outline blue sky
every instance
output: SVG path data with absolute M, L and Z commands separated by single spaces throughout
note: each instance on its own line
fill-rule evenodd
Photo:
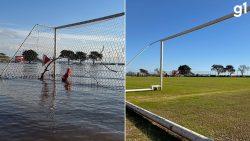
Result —
M 124 0 L 1 0 L 0 3 L 0 52 L 3 52 L 9 55 L 13 54 L 16 49 L 21 43 L 32 27 L 36 24 L 40 24 L 52 26 L 57 26 L 87 20 L 100 17 L 118 13 L 125 11 Z
M 66 24 L 74 22 L 77 22 L 90 19 L 113 14 L 119 13 L 124 11 L 124 0 L 0 0 L 0 26 L 9 26 L 14 25 L 20 27 L 31 28 L 35 24 L 39 23 L 40 24 L 50 25 L 53 26 Z
M 126 29 L 127 36 L 126 40 L 127 44 L 126 49 L 127 57 L 127 61 L 131 59 L 139 50 L 149 43 L 162 38 L 182 31 L 220 17 L 233 12 L 234 6 L 246 2 L 250 5 L 250 0 L 173 0 L 147 0 L 143 1 L 127 0 L 126 12 L 127 16 L 126 22 L 127 31 Z M 250 13 L 249 13 L 238 18 L 234 18 L 212 26 L 169 41 L 164 43 L 164 69 L 170 71 L 178 68 L 179 65 L 186 64 L 190 66 L 193 71 L 209 71 L 213 64 L 218 64 L 225 65 L 232 64 L 237 68 L 239 65 L 244 64 L 250 66 L 250 35 Z M 136 71 L 140 68 L 145 68 L 151 71 L 159 66 L 159 42 L 148 49 L 126 68 L 130 70 Z

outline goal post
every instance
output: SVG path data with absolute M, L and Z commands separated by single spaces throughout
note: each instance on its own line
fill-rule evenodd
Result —
M 56 33 L 56 28 L 54 28 L 54 52 L 53 59 L 56 59 L 57 55 L 56 52 L 57 48 L 56 50 L 57 47 L 56 46 L 56 40 L 57 42 L 56 36 L 57 38 Z M 55 81 L 56 77 L 56 61 L 54 61 L 53 68 L 53 78 Z
M 145 50 L 147 50 L 151 47 L 156 43 L 160 43 L 160 58 L 159 65 L 160 63 L 159 76 L 160 77 L 159 88 L 161 90 L 163 90 L 163 86 L 164 70 L 164 43 L 169 40 L 185 35 L 202 29 L 213 25 L 224 21 L 235 17 L 235 13 L 232 13 L 216 19 L 200 25 L 189 29 L 173 35 L 166 37 L 163 38 L 159 40 L 157 40 L 151 43 L 146 46 L 128 62 L 128 66 L 129 65 L 133 62 L 134 63 L 136 59 L 137 58 L 138 58 L 144 54 Z M 158 88 L 158 85 L 154 85 L 152 84 L 156 82 L 152 82 L 151 84 L 151 88 L 143 88 L 137 89 L 139 88 L 133 89 L 129 89 L 125 91 L 127 92 L 146 91 L 149 91 L 154 90 Z M 249 12 L 250 10 L 250 6 L 248 6 L 246 11 Z M 243 12 L 246 9 L 242 9 Z M 247 14 L 246 12 L 245 14 Z M 128 72 L 127 73 L 128 75 Z
M 163 70 L 164 64 L 163 66 L 164 62 L 164 42 L 162 41 L 160 41 L 160 90 L 163 90 L 163 77 L 164 73 L 163 75 Z
M 80 22 L 53 27 L 51 27 L 40 25 L 35 25 L 15 53 L 8 63 L 0 65 L 6 65 L 0 74 L 2 78 L 35 79 L 39 79 L 44 71 L 44 79 L 56 80 L 60 80 L 68 68 L 72 68 L 72 74 L 71 81 L 77 84 L 96 85 L 105 87 L 124 88 L 125 57 L 125 12 L 98 18 Z M 44 63 L 44 55 L 51 63 Z

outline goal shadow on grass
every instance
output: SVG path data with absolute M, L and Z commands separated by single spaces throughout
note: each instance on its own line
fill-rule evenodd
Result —
M 133 123 L 134 126 L 145 134 L 150 140 L 155 141 L 182 141 L 186 139 L 183 139 L 177 135 L 176 135 L 173 133 L 167 132 L 163 129 L 153 124 L 149 121 L 136 113 L 130 109 L 128 108 L 126 108 L 126 116 L 127 120 L 128 120 Z

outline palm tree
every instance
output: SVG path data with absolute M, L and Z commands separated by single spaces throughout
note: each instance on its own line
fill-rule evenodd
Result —
M 81 65 L 83 60 L 84 62 L 87 58 L 87 54 L 83 52 L 79 51 L 80 52 L 76 52 L 76 59 L 80 60 L 80 63 Z
M 24 59 L 30 63 L 32 62 L 30 61 L 34 61 L 37 60 L 38 54 L 33 50 L 25 50 L 22 54 L 24 58 Z
M 103 55 L 102 54 L 97 52 L 98 51 L 94 51 L 90 52 L 90 54 L 88 55 L 89 59 L 90 59 L 94 62 L 92 63 L 95 64 L 95 61 L 101 60 L 103 57 Z

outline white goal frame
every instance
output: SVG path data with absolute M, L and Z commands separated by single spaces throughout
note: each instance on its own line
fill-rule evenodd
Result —
M 50 62 L 47 66 L 43 64 L 44 72 L 38 72 L 42 75 L 37 79 L 43 79 L 44 74 L 49 71 L 49 78 L 45 79 L 55 80 L 60 79 L 59 75 L 64 75 L 62 74 L 58 74 L 59 67 L 57 67 L 56 63 L 59 63 L 55 60 L 60 59 L 58 52 L 60 49 L 60 34 L 63 34 L 63 31 L 68 30 L 73 30 L 79 28 L 86 28 L 86 32 L 93 29 L 89 28 L 93 25 L 96 26 L 111 22 L 114 25 L 106 24 L 106 26 L 114 26 L 114 29 L 121 25 L 125 24 L 124 18 L 126 13 L 122 12 L 111 15 L 97 18 L 79 22 L 64 25 L 56 26 L 49 26 L 37 24 L 33 26 L 29 33 L 18 47 L 16 51 L 0 72 L 0 78 L 6 78 L 6 74 L 16 56 L 25 46 L 26 40 L 28 43 L 28 39 L 33 38 L 32 33 L 34 33 L 36 28 L 42 27 L 46 27 L 50 31 L 48 33 L 50 37 L 46 37 L 50 39 L 50 46 L 48 47 L 50 52 Z M 117 58 L 118 62 L 107 61 L 107 54 L 106 57 L 106 62 L 101 62 L 99 59 L 99 64 L 103 65 L 105 69 L 112 72 L 113 77 L 116 73 L 123 76 L 125 62 L 125 55 L 119 56 L 113 56 L 109 58 Z M 124 39 L 125 35 L 124 28 L 116 32 L 114 36 L 118 36 L 123 38 L 114 39 L 111 37 L 106 36 L 102 35 L 101 37 L 106 38 L 102 41 L 108 44 L 107 42 L 119 42 L 118 41 L 124 42 L 122 45 L 115 43 L 110 44 L 108 51 L 112 50 L 110 46 L 115 46 L 115 53 L 126 53 L 121 48 L 125 48 L 125 42 Z M 92 77 L 91 73 L 85 76 L 92 81 L 98 85 L 100 85 L 96 78 Z M 109 63 L 114 67 L 119 66 L 124 66 L 119 70 L 114 70 L 106 65 Z M 100 81 L 107 86 L 105 78 L 100 76 Z M 33 76 L 28 76 L 28 79 L 36 79 L 40 74 Z M 115 77 L 111 80 L 113 86 L 113 82 L 117 80 L 121 84 L 120 80 Z M 106 27 L 104 31 L 110 31 L 110 34 L 113 33 L 113 30 Z M 101 49 L 102 49 L 101 53 L 108 53 L 104 51 L 104 44 Z M 18 76 L 17 78 L 27 78 L 27 77 Z M 89 38 L 92 38 L 93 35 L 89 35 Z M 92 72 L 86 72 L 84 75 Z M 50 69 L 46 68 L 50 65 Z M 85 40 L 83 38 L 78 40 Z M 98 52 L 93 50 L 92 52 Z M 122 86 L 124 86 L 124 83 L 122 83 Z M 110 41 L 107 39 L 111 38 Z M 79 76 L 79 78 L 81 77 L 83 76 Z M 102 32 L 102 30 L 99 31 Z M 39 33 L 38 36 L 39 38 Z
M 146 91 L 149 91 L 158 89 L 163 90 L 163 76 L 164 78 L 163 70 L 164 64 L 163 66 L 164 58 L 164 43 L 167 41 L 190 33 L 207 27 L 224 21 L 235 17 L 235 13 L 231 13 L 231 14 L 226 15 L 222 17 L 216 19 L 200 25 L 189 29 L 173 35 L 166 37 L 163 38 L 159 40 L 153 42 L 148 45 L 151 45 L 155 43 L 160 42 L 160 85 L 152 85 L 152 87 L 151 88 L 139 89 L 134 89 L 126 90 L 126 92 Z M 138 56 L 143 52 L 143 50 L 137 54 L 129 63 L 131 62 Z M 250 10 L 250 6 L 248 6 L 247 9 L 247 13 L 244 14 L 247 14 Z M 245 9 L 242 9 L 242 14 L 244 10 L 245 12 Z

